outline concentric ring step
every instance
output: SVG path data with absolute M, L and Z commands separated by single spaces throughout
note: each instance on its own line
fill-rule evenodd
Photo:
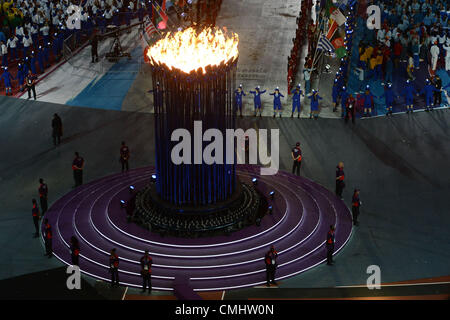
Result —
M 336 224 L 336 254 L 347 242 L 352 231 L 351 217 L 345 204 L 327 189 L 307 179 L 282 172 L 274 176 L 259 176 L 259 166 L 238 166 L 238 173 L 241 179 L 250 181 L 252 177 L 258 177 L 258 189 L 266 195 L 271 189 L 276 192 L 273 202 L 269 199 L 274 209 L 273 214 L 265 216 L 259 227 L 252 226 L 227 236 L 221 236 L 209 238 L 185 239 L 166 237 L 151 233 L 132 223 L 127 223 L 124 214 L 119 208 L 119 200 L 130 196 L 128 185 L 133 185 L 138 189 L 146 184 L 155 168 L 149 167 L 131 170 L 125 174 L 118 174 L 101 179 L 77 188 L 57 201 L 46 214 L 55 230 L 53 244 L 55 255 L 66 264 L 70 264 L 68 241 L 72 235 L 76 235 L 80 241 L 81 250 L 80 267 L 83 272 L 97 278 L 109 281 L 108 264 L 109 251 L 113 247 L 117 248 L 121 260 L 120 267 L 120 282 L 125 285 L 141 287 L 140 268 L 138 262 L 144 249 L 150 249 L 154 264 L 152 285 L 158 290 L 171 290 L 174 278 L 189 273 L 192 286 L 197 290 L 213 290 L 228 289 L 252 286 L 265 282 L 265 270 L 263 258 L 270 244 L 274 244 L 279 252 L 277 279 L 283 279 L 305 271 L 324 261 L 326 255 L 324 245 L 326 234 L 330 224 Z

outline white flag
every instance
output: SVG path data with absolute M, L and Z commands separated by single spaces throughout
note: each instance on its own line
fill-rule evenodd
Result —
M 334 20 L 340 26 L 346 22 L 346 18 L 338 8 L 331 13 L 330 18 Z

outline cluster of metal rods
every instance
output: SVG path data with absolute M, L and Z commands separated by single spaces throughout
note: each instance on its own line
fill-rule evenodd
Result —
M 234 151 L 234 164 L 226 163 L 226 148 L 225 133 L 226 129 L 235 129 L 235 121 L 236 113 L 233 105 L 234 97 L 237 59 L 214 67 L 208 66 L 205 73 L 200 69 L 187 74 L 180 70 L 170 69 L 165 65 L 158 65 L 152 60 L 153 99 L 154 103 L 156 164 L 157 175 L 156 184 L 159 195 L 163 199 L 177 205 L 187 204 L 196 205 L 204 205 L 226 200 L 234 192 L 236 185 L 236 175 L 235 171 L 236 155 Z M 210 128 L 219 129 L 223 136 L 223 164 L 205 164 L 202 157 L 201 164 L 194 164 L 194 121 L 202 121 L 203 132 Z M 173 131 L 180 128 L 188 130 L 191 135 L 191 164 L 184 163 L 177 165 L 172 162 L 171 155 L 172 148 L 179 142 L 171 142 L 171 136 Z M 202 151 L 210 142 L 202 142 Z

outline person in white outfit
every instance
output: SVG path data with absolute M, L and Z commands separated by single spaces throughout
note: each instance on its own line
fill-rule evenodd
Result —
M 430 49 L 431 59 L 431 67 L 434 72 L 436 69 L 438 59 L 440 51 L 436 40 L 433 45 Z
M 449 71 L 450 69 L 450 39 L 447 39 L 446 43 L 443 47 L 444 50 L 446 50 L 445 63 L 445 67 L 446 71 Z

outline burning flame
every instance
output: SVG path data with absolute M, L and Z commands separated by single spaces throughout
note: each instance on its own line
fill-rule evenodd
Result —
M 239 40 L 238 35 L 234 33 L 228 34 L 217 28 L 207 28 L 198 33 L 193 27 L 173 33 L 168 32 L 164 38 L 158 41 L 147 50 L 146 54 L 152 64 L 165 64 L 171 69 L 176 68 L 181 70 L 186 73 L 202 68 L 204 74 L 206 72 L 205 67 L 209 65 L 214 66 L 219 66 L 222 62 L 235 61 L 238 56 L 238 44 Z

